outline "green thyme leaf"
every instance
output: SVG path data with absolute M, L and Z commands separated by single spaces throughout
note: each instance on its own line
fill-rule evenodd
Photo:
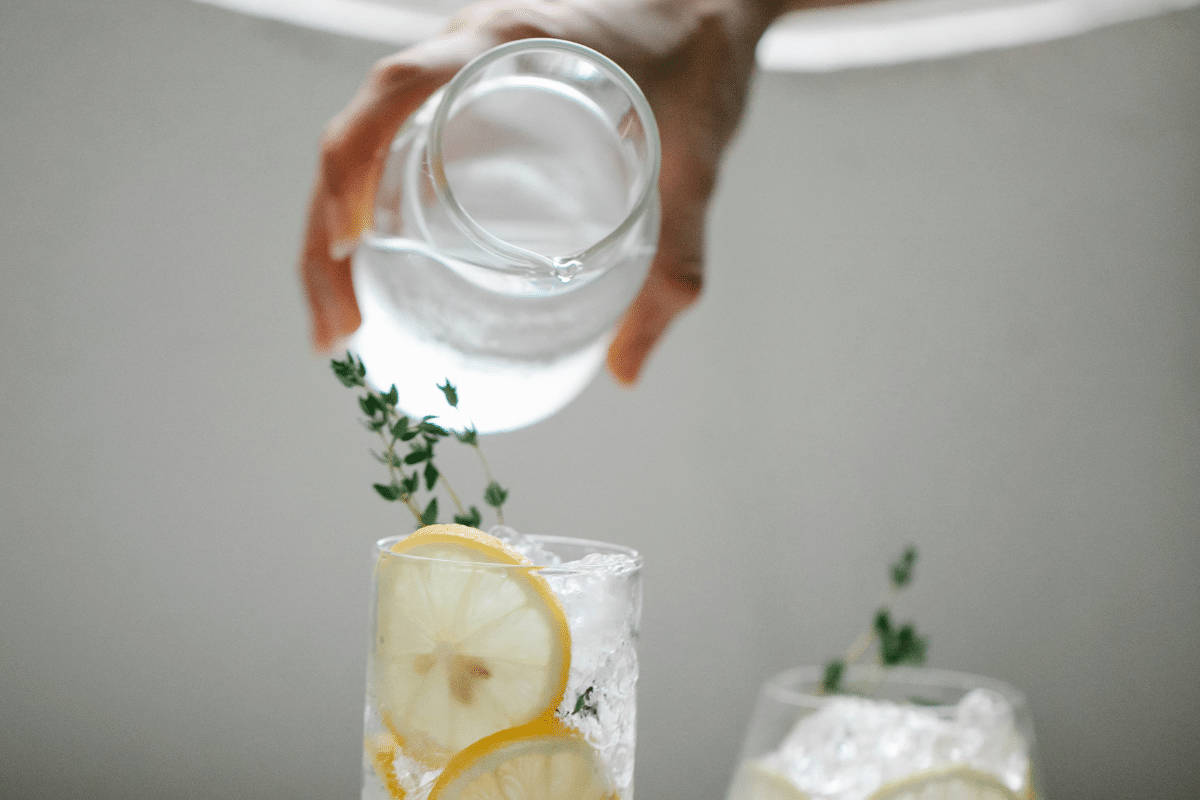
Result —
M 360 362 L 356 363 L 353 354 L 348 351 L 346 361 L 331 360 L 331 366 L 335 374 L 341 383 L 348 388 L 364 386 L 365 369 Z
M 360 407 L 363 413 L 367 416 L 373 418 L 377 412 L 384 410 L 378 397 L 374 394 L 369 394 L 359 398 Z
M 438 479 L 439 475 L 439 471 L 435 466 L 432 460 L 428 460 L 424 470 L 424 476 L 427 490 L 432 490 Z
M 895 666 L 901 661 L 902 651 L 898 645 L 897 636 L 890 633 L 889 634 L 880 636 L 879 645 L 879 658 L 881 663 L 885 666 Z
M 417 426 L 424 435 L 435 437 L 445 437 L 449 435 L 448 431 L 435 423 L 424 421 Z
M 377 493 L 386 500 L 391 501 L 397 500 L 402 496 L 401 488 L 395 484 L 387 485 L 377 483 L 373 485 Z
M 419 487 L 419 476 L 415 473 L 404 478 L 400 483 L 400 485 L 404 494 L 410 496 L 416 493 Z
M 468 428 L 460 432 L 455 432 L 455 436 L 458 440 L 461 443 L 472 446 L 476 446 L 478 442 L 477 438 L 478 434 L 476 428 Z
M 592 716 L 598 719 L 598 706 L 591 696 L 594 690 L 594 686 L 589 686 L 585 691 L 578 695 L 572 714 L 578 715 L 582 714 Z
M 917 548 L 913 546 L 908 546 L 899 559 L 891 565 L 889 572 L 893 587 L 898 590 L 906 586 L 911 582 L 918 553 Z
M 885 665 L 899 665 L 904 664 L 919 666 L 925 662 L 927 640 L 923 637 L 918 635 L 913 624 L 907 623 L 894 634 L 890 649 L 890 660 L 885 660 Z
M 420 521 L 423 526 L 431 525 L 436 523 L 438 514 L 438 500 L 435 496 L 429 502 L 421 516 Z
M 390 431 L 395 438 L 407 441 L 413 437 L 415 433 L 410 435 L 408 430 L 409 420 L 407 416 L 401 416 L 392 426 Z
M 476 506 L 471 506 L 467 514 L 463 514 L 455 515 L 454 520 L 456 523 L 478 528 L 482 522 L 482 515 Z
M 388 393 L 382 395 L 383 399 L 390 407 L 394 408 L 398 401 L 398 391 L 396 386 L 394 383 Z
M 445 385 L 438 384 L 438 388 L 444 393 L 447 403 L 452 407 L 457 407 L 458 399 L 456 388 L 451 383 L 447 377 Z
M 503 489 L 497 482 L 493 481 L 486 487 L 484 498 L 487 503 L 496 508 L 500 508 L 506 500 L 509 491 Z
M 426 442 L 425 445 L 415 444 L 411 446 L 411 451 L 404 457 L 404 462 L 409 465 L 419 464 L 432 458 L 433 452 L 431 443 Z
M 841 659 L 833 659 L 826 664 L 823 674 L 822 685 L 822 690 L 826 693 L 832 694 L 837 693 L 841 690 L 841 684 L 844 674 L 846 666 L 845 661 Z
M 894 666 L 904 664 L 919 665 L 924 663 L 927 645 L 925 638 L 918 635 L 913 623 L 907 623 L 897 629 L 888 631 L 880 634 L 880 661 L 885 666 Z

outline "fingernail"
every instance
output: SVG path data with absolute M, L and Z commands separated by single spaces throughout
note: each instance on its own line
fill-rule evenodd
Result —
M 340 238 L 332 241 L 329 248 L 329 254 L 331 259 L 335 261 L 341 261 L 352 256 L 356 250 L 358 245 L 358 238 Z

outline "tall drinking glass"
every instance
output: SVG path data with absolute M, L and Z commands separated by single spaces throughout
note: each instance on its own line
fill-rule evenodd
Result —
M 439 538 L 420 534 L 383 539 L 376 543 L 366 699 L 362 798 L 366 800 L 497 800 L 528 797 L 552 800 L 631 800 L 633 794 L 638 630 L 641 606 L 641 557 L 630 548 L 593 541 L 549 536 L 505 536 L 523 559 L 510 558 L 479 537 L 480 545 L 460 536 Z
M 922 668 L 859 667 L 848 670 L 844 694 L 830 695 L 821 692 L 823 669 L 810 667 L 785 671 L 764 682 L 744 743 L 741 760 L 730 786 L 726 800 L 1035 800 L 1042 797 L 1038 784 L 1033 723 L 1023 694 L 1002 682 L 975 675 Z
M 403 125 L 390 148 L 377 193 L 373 222 L 355 253 L 352 278 L 364 321 L 349 344 L 369 366 L 368 379 L 383 391 L 397 384 L 405 412 L 415 417 L 436 413 L 454 427 L 470 422 L 482 433 L 524 427 L 557 411 L 584 389 L 602 362 L 612 328 L 639 291 L 658 244 L 660 142 L 651 109 L 636 83 L 612 61 L 585 46 L 553 39 L 525 39 L 495 47 L 467 65 Z M 461 419 L 446 413 L 436 386 L 449 378 L 462 392 Z

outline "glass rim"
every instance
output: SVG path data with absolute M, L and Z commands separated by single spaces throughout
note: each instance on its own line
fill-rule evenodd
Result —
M 845 677 L 853 680 L 876 679 L 882 684 L 915 688 L 930 687 L 960 689 L 965 693 L 971 689 L 982 688 L 993 690 L 1004 696 L 1015 709 L 1028 709 L 1028 702 L 1023 692 L 999 679 L 971 673 L 927 667 L 863 665 L 854 665 L 847 668 Z M 821 666 L 802 666 L 786 669 L 771 676 L 761 685 L 762 696 L 791 705 L 808 707 L 820 704 L 840 695 L 819 693 L 825 668 Z M 933 710 L 948 710 L 954 708 L 953 702 L 922 705 Z M 800 687 L 812 687 L 808 691 Z
M 514 40 L 494 47 L 470 61 L 446 85 L 429 127 L 428 142 L 434 189 L 447 208 L 456 225 L 476 244 L 500 256 L 521 264 L 519 268 L 485 265 L 488 269 L 549 277 L 574 276 L 591 272 L 586 263 L 596 252 L 604 249 L 627 233 L 657 196 L 661 159 L 661 145 L 655 117 L 641 89 L 628 73 L 612 60 L 589 47 L 566 40 L 541 37 Z M 501 239 L 478 224 L 456 200 L 446 175 L 442 155 L 442 136 L 454 98 L 476 75 L 492 63 L 513 53 L 537 50 L 565 51 L 590 62 L 607 72 L 609 77 L 624 88 L 642 124 L 646 137 L 646 159 L 650 167 L 641 191 L 619 224 L 601 239 L 581 251 L 567 256 L 567 263 L 577 265 L 574 269 L 559 267 L 554 260 Z
M 436 558 L 405 553 L 393 553 L 389 548 L 412 534 L 398 534 L 381 538 L 374 543 L 376 557 L 384 556 L 434 562 L 475 565 L 506 570 L 534 570 L 539 573 L 560 574 L 611 570 L 613 565 L 609 563 L 583 564 L 576 562 L 566 562 L 558 564 L 508 564 L 484 561 L 464 561 Z M 593 548 L 598 551 L 626 555 L 632 559 L 631 563 L 621 568 L 629 573 L 640 572 L 644 565 L 644 556 L 636 549 L 623 545 L 592 539 L 550 535 L 522 534 L 522 536 L 533 541 L 550 545 L 558 544 Z

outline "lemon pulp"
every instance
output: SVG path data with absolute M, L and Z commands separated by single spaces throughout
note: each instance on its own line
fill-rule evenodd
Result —
M 556 709 L 562 699 L 569 671 L 570 635 L 561 604 L 530 562 L 493 536 L 462 525 L 433 525 L 410 535 L 381 556 L 377 568 L 377 609 L 374 649 L 373 689 L 381 719 L 407 754 L 438 767 L 454 754 L 485 737 L 527 723 Z
M 519 727 L 499 732 L 466 748 L 451 760 L 431 790 L 429 800 L 616 800 L 617 795 L 606 767 L 592 747 L 578 735 L 548 716 Z

